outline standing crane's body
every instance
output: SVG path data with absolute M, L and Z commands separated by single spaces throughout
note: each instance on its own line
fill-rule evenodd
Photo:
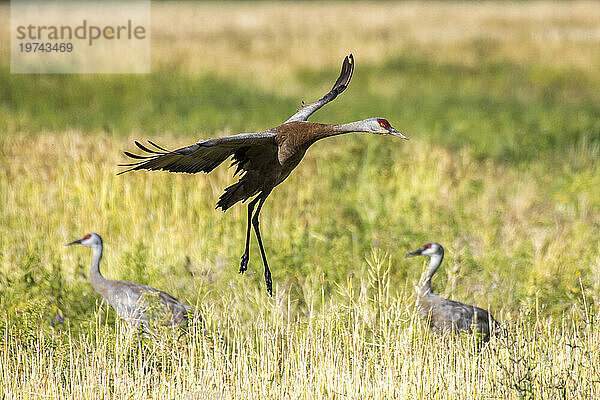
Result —
M 146 285 L 127 281 L 106 279 L 101 273 L 99 267 L 103 252 L 103 243 L 101 237 L 95 233 L 90 233 L 81 238 L 66 245 L 80 244 L 93 249 L 93 256 L 90 268 L 90 280 L 94 289 L 113 307 L 119 317 L 123 319 L 133 326 L 137 326 L 141 323 L 145 325 L 152 322 L 163 325 L 177 325 L 185 323 L 192 308 L 179 303 L 174 297 L 163 291 Z
M 471 333 L 476 330 L 481 334 L 484 341 L 488 340 L 493 330 L 500 326 L 497 322 L 485 309 L 444 298 L 434 293 L 431 287 L 431 279 L 441 264 L 444 254 L 444 249 L 440 244 L 433 242 L 426 244 L 421 248 L 405 256 L 410 257 L 421 255 L 430 257 L 430 262 L 420 278 L 419 283 L 415 286 L 418 311 L 422 318 L 427 321 L 431 329 L 438 333 L 453 332 L 461 331 Z
M 330 92 L 313 103 L 305 105 L 283 124 L 260 133 L 246 133 L 200 141 L 193 145 L 172 151 L 167 150 L 149 141 L 153 150 L 135 141 L 137 146 L 150 155 L 140 156 L 125 151 L 126 156 L 142 161 L 122 165 L 132 167 L 120 173 L 141 169 L 191 173 L 203 172 L 208 173 L 231 156 L 237 173 L 243 173 L 238 182 L 226 188 L 216 205 L 224 211 L 238 202 L 254 198 L 248 205 L 248 219 L 245 248 L 240 265 L 240 273 L 246 272 L 249 256 L 250 225 L 254 226 L 265 270 L 265 278 L 268 292 L 272 295 L 272 281 L 259 229 L 259 214 L 266 199 L 274 188 L 286 179 L 294 168 L 298 165 L 309 147 L 318 140 L 328 137 L 351 132 L 366 132 L 385 135 L 393 135 L 408 139 L 391 127 L 388 121 L 382 118 L 372 118 L 346 124 L 334 125 L 306 122 L 309 116 L 345 90 L 351 78 L 354 67 L 353 56 L 345 57 L 340 75 Z

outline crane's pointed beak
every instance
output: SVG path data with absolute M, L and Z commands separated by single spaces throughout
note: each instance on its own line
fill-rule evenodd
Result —
M 397 136 L 403 139 L 408 140 L 410 139 L 404 135 L 393 128 L 390 127 L 389 130 L 389 134 L 392 135 Z
M 77 244 L 81 244 L 81 241 L 83 240 L 79 239 L 77 240 L 76 240 L 72 242 L 65 244 L 65 246 L 68 246 Z
M 411 252 L 410 252 L 405 255 L 405 258 L 408 258 L 418 256 L 422 254 L 423 248 L 421 248 L 415 251 Z

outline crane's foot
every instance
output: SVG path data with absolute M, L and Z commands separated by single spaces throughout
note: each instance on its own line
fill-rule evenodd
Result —
M 248 260 L 249 262 L 249 256 L 248 252 L 245 252 L 242 256 L 240 266 L 239 273 L 242 274 L 247 270 Z
M 265 279 L 267 291 L 269 295 L 270 296 L 272 297 L 273 296 L 272 291 L 272 282 L 270 270 L 267 268 L 265 271 Z

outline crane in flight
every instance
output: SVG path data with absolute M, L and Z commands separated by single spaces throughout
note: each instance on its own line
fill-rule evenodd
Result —
M 244 133 L 198 141 L 193 145 L 170 151 L 148 140 L 149 145 L 144 145 L 135 140 L 136 146 L 147 154 L 138 155 L 125 151 L 125 155 L 137 161 L 121 165 L 129 168 L 118 174 L 136 170 L 162 170 L 171 172 L 196 173 L 201 172 L 208 173 L 232 156 L 232 166 L 237 166 L 234 175 L 241 173 L 238 182 L 226 188 L 215 206 L 225 211 L 235 204 L 253 198 L 248 205 L 248 211 L 245 246 L 238 272 L 243 273 L 247 270 L 251 228 L 252 224 L 258 242 L 264 267 L 264 275 L 268 293 L 272 296 L 272 281 L 259 227 L 259 215 L 267 198 L 274 188 L 285 180 L 302 159 L 309 147 L 318 140 L 342 134 L 354 132 L 363 132 L 384 135 L 393 135 L 405 139 L 409 139 L 393 128 L 385 118 L 376 117 L 343 124 L 323 124 L 306 121 L 312 114 L 334 99 L 347 88 L 354 70 L 354 58 L 351 54 L 345 58 L 338 78 L 330 91 L 313 103 L 305 104 L 283 124 L 258 133 Z

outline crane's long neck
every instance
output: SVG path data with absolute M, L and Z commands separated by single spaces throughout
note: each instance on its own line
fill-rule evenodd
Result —
M 332 135 L 335 135 L 354 132 L 365 132 L 364 121 L 354 121 L 356 122 L 344 123 L 346 124 L 333 125 L 333 129 L 335 133 Z
M 366 132 L 364 125 L 364 121 L 357 121 L 348 123 L 336 125 L 331 125 L 323 124 L 321 131 L 316 133 L 312 142 L 325 138 L 339 135 L 347 133 L 358 132 Z
M 101 292 L 103 284 L 106 280 L 102 275 L 99 267 L 103 252 L 103 248 L 102 244 L 92 246 L 93 252 L 93 256 L 90 268 L 90 278 L 92 285 L 96 291 Z
M 430 257 L 430 261 L 427 267 L 421 276 L 418 284 L 416 288 L 417 295 L 421 297 L 426 296 L 433 293 L 431 286 L 431 281 L 432 277 L 435 273 L 441 264 L 444 256 L 443 250 L 441 254 L 436 254 Z

